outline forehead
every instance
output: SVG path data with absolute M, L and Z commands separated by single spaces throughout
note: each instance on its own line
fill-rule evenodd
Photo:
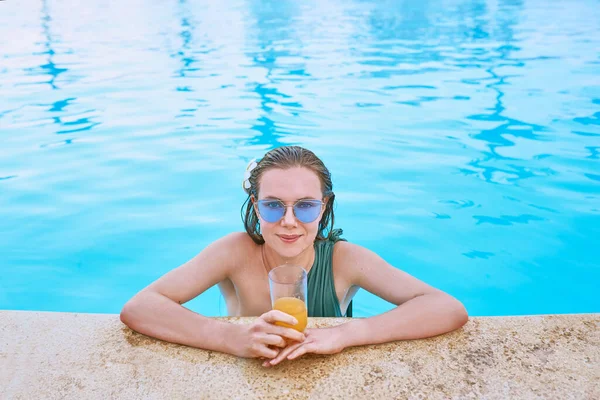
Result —
M 321 183 L 315 172 L 303 167 L 296 167 L 287 169 L 270 169 L 263 173 L 260 180 L 260 189 L 259 198 L 273 197 L 286 201 L 292 201 L 303 198 L 316 198 L 318 199 L 322 197 Z

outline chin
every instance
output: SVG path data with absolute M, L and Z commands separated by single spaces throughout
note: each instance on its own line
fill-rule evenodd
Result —
M 274 248 L 279 255 L 285 258 L 294 258 L 300 255 L 303 251 L 303 247 L 301 246 L 296 245 L 292 246 L 282 246 L 281 245 L 274 247 Z

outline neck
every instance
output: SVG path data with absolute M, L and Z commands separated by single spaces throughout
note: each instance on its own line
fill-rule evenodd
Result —
M 308 273 L 314 262 L 315 254 L 314 247 L 310 246 L 294 257 L 284 257 L 280 255 L 267 245 L 265 243 L 262 247 L 263 261 L 265 265 L 265 268 L 268 272 L 274 268 L 284 264 L 290 264 L 299 266 L 304 268 Z

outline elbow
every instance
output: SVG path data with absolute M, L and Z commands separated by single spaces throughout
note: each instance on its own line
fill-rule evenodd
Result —
M 120 313 L 120 319 L 122 323 L 130 327 L 134 312 L 134 305 L 133 305 L 131 300 L 130 299 L 123 307 Z
M 467 323 L 469 318 L 468 313 L 465 307 L 461 302 L 456 299 L 454 299 L 456 304 L 455 305 L 454 317 L 455 323 L 455 329 L 461 328 L 463 326 Z
M 125 304 L 122 309 L 120 313 L 120 319 L 122 323 L 126 325 L 130 328 L 135 330 L 134 327 L 139 319 L 141 314 L 140 307 L 140 303 L 137 294 Z
M 453 331 L 462 327 L 467 323 L 469 318 L 468 313 L 463 303 L 451 295 L 447 293 L 442 292 L 439 298 L 441 302 L 440 308 L 444 313 L 448 331 Z
M 155 319 L 154 316 L 160 306 L 160 295 L 156 292 L 145 290 L 140 291 L 124 305 L 120 313 L 120 319 L 122 323 L 126 325 L 131 329 L 141 333 L 144 333 L 142 331 L 147 328 L 148 324 Z

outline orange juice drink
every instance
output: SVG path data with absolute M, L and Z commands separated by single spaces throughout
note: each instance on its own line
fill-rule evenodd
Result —
M 303 332 L 307 325 L 307 309 L 305 303 L 301 300 L 297 298 L 291 297 L 282 297 L 275 300 L 273 307 L 274 310 L 278 310 L 288 314 L 292 316 L 298 320 L 298 324 L 293 326 L 285 323 L 277 322 L 276 325 L 292 328 L 298 331 Z

